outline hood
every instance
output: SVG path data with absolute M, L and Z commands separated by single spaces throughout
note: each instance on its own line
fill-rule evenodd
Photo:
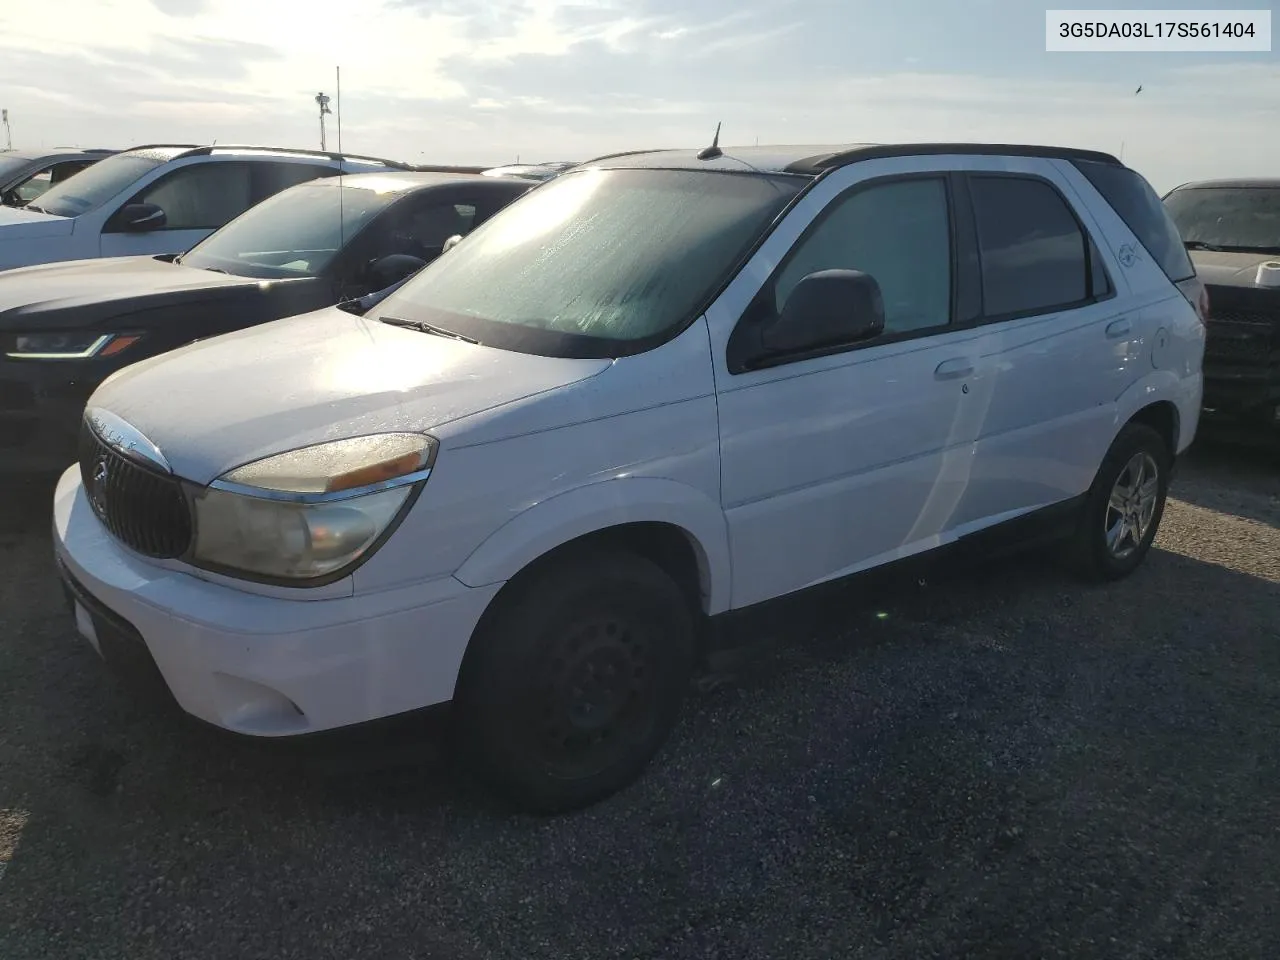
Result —
M 24 208 L 14 208 L 0 205 L 0 240 L 8 240 L 20 238 L 39 238 L 53 236 L 70 235 L 74 226 L 74 219 L 39 212 Z
M 0 271 L 0 329 L 28 329 L 39 326 L 48 314 L 58 313 L 62 323 L 62 312 L 71 309 L 84 311 L 86 321 L 98 313 L 112 314 L 127 301 L 146 301 L 145 306 L 162 306 L 176 299 L 212 289 L 257 286 L 263 281 L 178 265 L 151 257 L 127 257 L 62 262 Z M 94 307 L 108 307 L 104 312 Z
M 1207 284 L 1217 286 L 1258 287 L 1255 281 L 1258 265 L 1263 262 L 1280 261 L 1280 255 L 1255 253 L 1223 252 L 1192 250 L 1189 254 L 1200 279 Z
M 548 358 L 499 350 L 396 327 L 329 308 L 202 341 L 128 367 L 105 380 L 88 402 L 125 419 L 161 450 L 177 475 L 198 483 L 208 483 L 231 468 L 276 453 L 326 441 L 385 431 L 424 431 L 453 420 L 594 376 L 610 366 L 610 360 Z

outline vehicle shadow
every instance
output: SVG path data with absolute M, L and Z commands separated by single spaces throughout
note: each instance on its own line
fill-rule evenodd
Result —
M 1033 955 L 1042 936 L 1077 955 L 1110 938 L 1118 953 L 1160 948 L 1161 956 L 1197 956 L 1224 936 L 1250 954 L 1242 929 L 1263 941 L 1277 933 L 1266 877 L 1276 846 L 1271 811 L 1280 686 L 1280 585 L 1158 549 L 1139 573 L 1124 583 L 1082 589 L 1047 561 L 1025 555 L 978 565 L 967 559 L 874 577 L 819 598 L 733 662 L 693 700 L 674 739 L 639 783 L 591 810 L 552 820 L 512 816 L 440 759 L 422 763 L 410 736 L 398 763 L 355 756 L 351 765 L 249 749 L 159 718 L 111 687 L 46 590 L 29 597 L 34 609 L 0 652 L 0 807 L 19 826 L 4 876 L 0 929 L 65 932 L 70 904 L 96 917 L 85 933 L 130 955 L 191 951 L 193 917 L 266 947 L 282 936 L 294 952 L 329 955 L 333 937 L 361 936 L 369 946 L 408 930 L 440 938 L 456 956 L 478 955 L 483 931 L 523 918 L 504 938 L 514 957 L 536 942 L 566 938 L 593 955 L 704 955 L 700 937 L 712 936 L 728 956 L 780 955 L 798 929 L 823 929 L 826 948 L 879 941 L 886 957 L 945 941 L 968 955 Z M 261 902 L 287 902 L 268 930 L 255 921 Z M 389 897 L 414 916 L 371 923 Z M 1197 925 L 1172 924 L 1162 906 L 1174 898 Z
M 1241 517 L 1274 527 L 1280 526 L 1280 449 L 1231 443 L 1210 435 L 1198 438 L 1179 465 L 1179 473 L 1170 491 L 1170 496 L 1202 508 Z
M 58 476 L 46 474 L 24 474 L 20 475 L 0 475 L 0 544 L 7 537 L 23 536 L 48 531 L 52 521 L 52 502 Z

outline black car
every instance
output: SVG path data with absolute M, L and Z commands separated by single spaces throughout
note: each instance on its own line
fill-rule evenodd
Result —
M 24 151 L 12 150 L 0 151 L 0 205 L 21 207 L 43 195 L 49 189 L 115 152 L 103 149 L 56 148 L 52 150 Z
M 395 284 L 440 255 L 449 239 L 466 233 L 537 183 L 522 179 L 432 172 L 393 172 L 317 179 L 288 189 L 255 206 L 180 256 L 134 257 L 64 262 L 0 272 L 0 471 L 22 472 L 58 469 L 73 461 L 80 419 L 87 397 L 108 375 L 125 366 L 203 338 L 350 301 L 353 312 L 361 310 L 359 300 Z
M 1164 201 L 1181 234 L 1200 277 L 1208 290 L 1209 308 L 1204 366 L 1204 405 L 1207 422 L 1226 421 L 1280 435 L 1280 179 L 1206 181 L 1186 184 L 1168 193 Z

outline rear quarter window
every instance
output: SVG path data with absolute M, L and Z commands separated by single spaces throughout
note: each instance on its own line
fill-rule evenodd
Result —
M 1172 282 L 1177 282 L 1194 277 L 1195 271 L 1175 224 L 1159 197 L 1142 176 L 1127 167 L 1093 161 L 1072 161 L 1121 218 Z

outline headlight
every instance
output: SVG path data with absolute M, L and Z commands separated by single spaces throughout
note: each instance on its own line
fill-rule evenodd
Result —
M 19 359 L 86 359 L 101 356 L 112 356 L 122 351 L 141 338 L 135 335 L 104 334 L 97 331 L 71 331 L 44 333 L 19 333 L 13 336 L 10 347 L 6 351 L 7 357 Z
M 332 442 L 277 455 L 234 469 L 194 495 L 196 536 L 191 560 L 198 565 L 265 579 L 305 581 L 320 579 L 351 566 L 374 546 L 401 513 L 419 483 L 427 478 L 435 456 L 436 441 L 421 434 L 380 434 Z

